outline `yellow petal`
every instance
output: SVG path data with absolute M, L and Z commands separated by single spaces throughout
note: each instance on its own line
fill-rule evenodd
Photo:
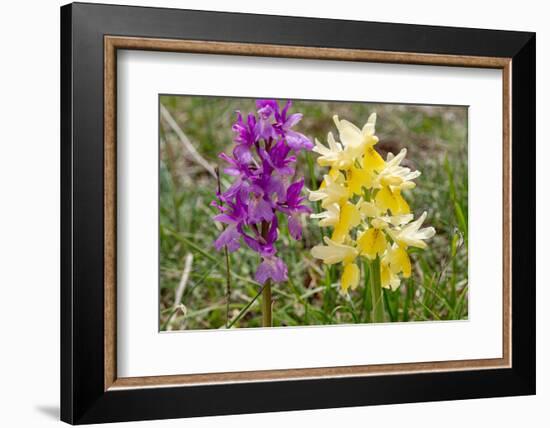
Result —
M 358 195 L 361 195 L 363 191 L 363 187 L 367 188 L 367 189 L 372 187 L 373 177 L 373 171 L 361 168 L 357 168 L 353 165 L 349 171 L 348 186 L 352 192 Z
M 339 243 L 343 242 L 348 235 L 350 229 L 357 226 L 361 222 L 361 217 L 359 211 L 355 205 L 349 202 L 347 202 L 341 209 L 339 221 L 335 228 L 332 236 L 332 240 Z
M 327 237 L 323 238 L 327 245 L 317 245 L 311 249 L 311 253 L 314 258 L 322 259 L 325 264 L 333 264 L 342 262 L 346 263 L 350 263 L 354 261 L 358 254 L 358 251 L 354 247 L 338 243 L 333 241 Z
M 393 210 L 397 209 L 398 205 L 395 200 L 392 194 L 390 189 L 386 186 L 377 192 L 376 197 L 375 195 L 375 200 L 379 207 L 384 211 L 389 210 Z
M 396 274 L 402 271 L 404 279 L 410 277 L 411 273 L 411 264 L 410 259 L 406 250 L 399 246 L 395 246 L 391 251 L 389 261 L 391 271 Z
M 340 174 L 338 168 L 332 167 L 331 168 L 329 171 L 328 176 L 334 181 L 338 181 Z M 326 186 L 326 182 L 327 181 L 323 180 L 319 188 L 323 190 Z
M 338 129 L 340 138 L 345 148 L 353 147 L 357 147 L 361 145 L 363 141 L 363 136 L 361 130 L 357 126 L 350 122 L 344 119 L 340 121 L 336 114 L 333 118 L 335 124 Z
M 382 214 L 382 210 L 374 202 L 368 201 L 360 201 L 359 204 L 359 208 L 360 212 L 363 216 L 370 217 L 375 217 L 381 214 Z
M 384 175 L 379 180 L 381 185 L 386 186 L 398 186 L 401 188 L 404 184 L 403 179 L 400 177 L 396 175 Z
M 370 228 L 360 236 L 357 242 L 357 245 L 361 252 L 361 254 L 366 256 L 370 258 L 375 258 L 377 254 L 381 256 L 384 252 L 387 244 L 384 232 L 382 230 L 374 228 Z
M 401 215 L 410 213 L 410 209 L 408 204 L 402 196 L 399 187 L 392 190 L 389 186 L 385 186 L 378 191 L 376 195 L 375 200 L 379 206 L 383 210 L 390 210 L 393 215 Z
M 397 289 L 400 285 L 400 281 L 399 277 L 392 272 L 387 262 L 382 261 L 380 266 L 381 272 L 381 286 L 384 288 L 389 288 L 393 291 Z
M 385 162 L 378 152 L 374 149 L 373 145 L 367 145 L 364 155 L 363 160 L 363 168 L 373 171 L 372 170 L 380 171 L 385 167 Z
M 339 243 L 343 243 L 348 234 L 349 230 L 344 228 L 341 223 L 340 223 L 336 225 L 336 226 L 331 237 L 332 240 Z
M 359 281 L 359 270 L 358 266 L 354 263 L 350 263 L 345 266 L 342 276 L 341 281 L 342 290 L 347 291 L 350 286 L 352 290 L 356 289 Z
M 337 171 L 337 178 L 333 179 L 330 175 L 324 175 L 324 186 L 318 190 L 314 191 L 309 191 L 308 199 L 311 201 L 321 201 L 321 206 L 326 209 L 331 205 L 335 203 L 341 204 L 346 202 L 346 201 L 350 195 L 349 189 L 345 185 L 345 179 L 344 175 Z
M 368 118 L 367 123 L 363 126 L 362 131 L 364 138 L 372 136 L 374 136 L 375 132 L 375 125 L 377 116 L 376 113 L 372 113 Z
M 380 268 L 380 272 L 381 286 L 384 288 L 390 288 L 390 282 L 391 272 L 388 265 L 385 263 L 381 263 Z

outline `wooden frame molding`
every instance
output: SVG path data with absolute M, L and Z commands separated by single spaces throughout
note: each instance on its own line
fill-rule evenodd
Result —
M 178 386 L 294 379 L 352 377 L 375 375 L 505 368 L 511 367 L 511 343 L 512 338 L 511 299 L 512 268 L 511 263 L 511 223 L 512 167 L 511 163 L 512 63 L 510 58 L 449 55 L 308 47 L 186 40 L 104 36 L 104 390 L 151 387 Z M 178 375 L 123 378 L 117 378 L 116 357 L 116 207 L 117 172 L 116 167 L 116 73 L 117 49 L 122 49 L 253 56 L 411 64 L 469 67 L 501 69 L 503 74 L 503 292 L 503 358 L 489 359 L 335 367 Z

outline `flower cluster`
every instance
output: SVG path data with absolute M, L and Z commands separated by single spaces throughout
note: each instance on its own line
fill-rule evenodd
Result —
M 395 289 L 400 285 L 400 275 L 405 278 L 411 276 L 411 264 L 407 250 L 408 247 L 426 248 L 425 240 L 435 235 L 433 227 L 420 228 L 426 217 L 426 211 L 415 221 L 408 205 L 401 192 L 416 187 L 413 181 L 421 173 L 400 165 L 406 155 L 406 148 L 396 156 L 389 152 L 385 161 L 374 148 L 378 140 L 375 134 L 376 114 L 372 114 L 362 129 L 347 121 L 334 116 L 334 121 L 339 132 L 340 143 L 336 141 L 332 133 L 328 134 L 328 147 L 317 141 L 313 150 L 319 154 L 318 165 L 330 167 L 319 189 L 310 192 L 309 200 L 320 202 L 325 211 L 310 216 L 318 219 L 321 227 L 333 227 L 332 237 L 324 236 L 325 245 L 318 245 L 312 249 L 312 255 L 327 264 L 342 263 L 344 268 L 341 280 L 342 290 L 355 289 L 359 281 L 359 268 L 355 260 L 360 256 L 380 262 L 381 287 Z
M 235 145 L 230 156 L 222 152 L 219 157 L 228 163 L 225 173 L 235 178 L 231 186 L 224 192 L 218 192 L 217 199 L 212 204 L 221 212 L 213 219 L 224 224 L 224 229 L 214 244 L 218 251 L 225 247 L 232 252 L 240 248 L 241 239 L 253 250 L 261 255 L 262 261 L 256 270 L 255 280 L 263 284 L 269 279 L 275 282 L 281 282 L 287 280 L 287 268 L 283 260 L 276 256 L 275 244 L 279 233 L 278 212 L 286 217 L 290 235 L 297 240 L 301 239 L 302 231 L 299 215 L 312 212 L 303 202 L 305 198 L 300 196 L 304 183 L 303 178 L 292 183 L 295 172 L 296 153 L 302 150 L 311 150 L 314 144 L 304 135 L 292 129 L 303 118 L 300 113 L 289 114 L 290 100 L 281 110 L 276 100 L 258 100 L 256 104 L 257 110 L 256 114 L 250 113 L 245 119 L 241 113 L 237 111 L 237 119 L 232 128 L 235 133 Z

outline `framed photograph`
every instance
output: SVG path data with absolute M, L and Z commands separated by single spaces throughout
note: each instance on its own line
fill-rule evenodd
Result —
M 61 7 L 61 230 L 61 420 L 75 424 L 535 394 L 535 33 L 531 33 L 75 3 Z

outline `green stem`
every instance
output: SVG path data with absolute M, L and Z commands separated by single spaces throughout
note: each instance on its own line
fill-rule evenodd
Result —
M 368 261 L 365 261 L 363 265 L 364 279 L 364 289 L 362 294 L 363 300 L 363 310 L 366 312 L 365 319 L 368 323 L 372 322 L 371 314 L 372 308 L 372 297 L 371 288 L 370 283 L 371 285 L 371 278 L 370 265 Z
M 271 280 L 268 278 L 264 285 L 262 292 L 262 323 L 263 327 L 272 327 L 272 303 L 271 284 Z M 269 232 L 270 224 L 269 222 L 263 221 L 262 223 L 261 234 L 264 239 L 266 238 Z
M 264 327 L 272 327 L 272 303 L 271 284 L 271 280 L 268 279 L 263 288 L 262 295 L 262 318 Z
M 388 289 L 384 289 L 383 292 L 384 303 L 386 310 L 386 311 L 389 316 L 391 322 L 395 322 L 397 320 L 397 316 L 394 312 L 394 310 L 392 307 L 392 303 L 390 300 L 390 292 Z
M 229 325 L 230 319 L 230 311 L 231 289 L 231 275 L 230 264 L 229 253 L 226 245 L 224 248 L 225 255 L 226 269 L 226 326 Z
M 406 289 L 405 300 L 403 308 L 403 314 L 402 321 L 405 322 L 409 321 L 409 310 L 414 294 L 413 286 L 412 285 L 410 279 L 406 284 Z
M 382 296 L 381 280 L 380 275 L 380 260 L 378 256 L 371 262 L 370 270 L 371 284 L 372 297 L 373 317 L 373 321 L 376 323 L 384 322 L 384 304 Z
M 248 310 L 251 306 L 259 297 L 263 292 L 264 286 L 248 303 L 237 315 L 227 326 L 228 329 L 232 327 Z

